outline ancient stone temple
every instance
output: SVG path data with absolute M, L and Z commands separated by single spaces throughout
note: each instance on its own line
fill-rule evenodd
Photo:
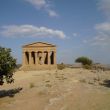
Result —
M 22 69 L 27 70 L 34 70 L 49 69 L 55 69 L 57 68 L 56 61 L 56 46 L 52 44 L 41 42 L 37 42 L 29 44 L 23 46 L 22 49 L 23 50 L 22 53 Z

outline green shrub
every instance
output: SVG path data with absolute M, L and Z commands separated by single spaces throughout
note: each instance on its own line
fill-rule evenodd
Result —
M 14 70 L 15 72 L 16 64 L 16 59 L 14 59 L 11 55 L 11 49 L 7 48 L 4 48 L 0 46 L 0 85 L 3 85 L 5 79 L 7 83 L 11 83 L 14 82 L 13 75 Z
M 82 63 L 84 65 L 92 65 L 92 60 L 87 57 L 80 57 L 76 59 L 75 62 Z

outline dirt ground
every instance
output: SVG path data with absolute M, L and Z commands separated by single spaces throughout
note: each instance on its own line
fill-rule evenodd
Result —
M 100 71 L 93 70 L 77 69 L 65 68 L 67 69 L 60 70 L 56 70 L 36 71 L 17 71 L 14 76 L 15 82 L 12 84 L 4 84 L 4 85 L 0 87 L 0 110 L 110 110 L 110 71 L 104 71 L 98 70 Z

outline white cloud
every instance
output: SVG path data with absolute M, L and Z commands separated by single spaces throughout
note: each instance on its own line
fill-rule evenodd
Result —
M 33 5 L 37 8 L 43 8 L 47 7 L 47 4 L 45 0 L 24 0 L 26 1 Z
M 101 32 L 106 32 L 110 34 L 110 23 L 108 22 L 103 22 L 105 23 L 96 24 L 95 29 Z
M 98 2 L 98 9 L 102 11 L 103 11 L 104 14 L 109 18 L 110 18 L 110 0 L 97 0 Z
M 96 36 L 94 37 L 90 40 L 88 40 L 89 43 L 93 45 L 98 45 L 102 46 L 109 45 L 110 47 L 110 21 L 109 23 L 110 15 L 110 0 L 97 0 L 98 2 L 97 3 L 98 9 L 102 11 L 104 14 L 104 16 L 108 19 L 104 22 L 99 24 L 96 24 L 94 28 L 95 28 L 96 32 Z
M 97 24 L 94 26 L 95 32 L 94 30 L 95 34 L 94 36 L 89 36 L 87 39 L 83 40 L 83 42 L 85 45 L 92 46 L 95 48 L 97 48 L 103 52 L 106 52 L 104 51 L 108 52 L 110 48 L 110 0 L 96 0 L 98 1 L 97 4 L 98 9 L 102 12 L 104 13 L 102 14 L 106 17 L 104 18 L 107 18 L 104 22 Z M 101 54 L 103 54 L 102 52 Z
M 48 13 L 49 16 L 52 17 L 57 17 L 58 15 L 55 11 L 51 9 L 51 5 L 48 0 L 24 0 L 34 6 L 36 9 L 41 9 Z
M 62 39 L 66 38 L 66 36 L 63 31 L 59 30 L 55 30 L 45 27 L 39 27 L 31 25 L 11 25 L 7 26 L 3 26 L 1 31 L 0 32 L 1 35 L 8 37 L 57 37 Z
M 79 35 L 77 33 L 73 33 L 74 38 L 75 37 Z
M 108 46 L 110 43 L 110 38 L 109 37 L 105 35 L 100 34 L 98 35 L 91 40 L 91 45 L 95 45 L 104 46 Z
M 59 15 L 53 10 L 47 10 L 47 11 L 49 15 L 49 16 L 53 17 L 57 17 Z
M 103 22 L 105 23 L 96 24 L 95 28 L 97 32 L 97 36 L 93 39 L 94 43 L 95 44 L 106 45 L 110 44 L 110 23 L 108 22 Z
M 96 24 L 95 27 L 96 32 L 96 36 L 92 37 L 92 39 L 88 39 L 87 41 L 87 39 L 82 42 L 84 43 L 90 43 L 88 44 L 93 45 L 97 46 L 95 45 L 104 46 L 110 46 L 110 23 L 109 22 L 105 22 L 105 23 Z
M 88 40 L 86 39 L 85 38 L 82 42 L 86 44 L 87 42 L 88 44 Z

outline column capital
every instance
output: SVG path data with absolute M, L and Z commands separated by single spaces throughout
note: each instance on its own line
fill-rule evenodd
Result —
M 29 51 L 24 51 L 23 49 L 22 53 L 25 53 Z
M 51 50 L 47 51 L 49 53 L 52 51 L 49 51 Z
M 28 53 L 32 53 L 32 51 L 28 51 Z

